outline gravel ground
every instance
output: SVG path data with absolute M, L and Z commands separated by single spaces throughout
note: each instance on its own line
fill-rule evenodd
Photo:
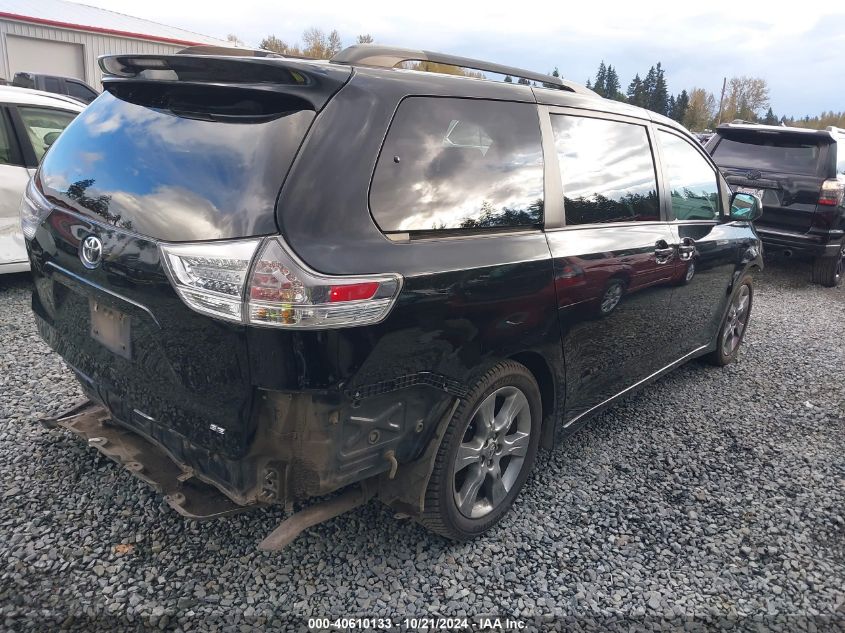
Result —
M 405 617 L 505 615 L 536 623 L 535 616 L 555 614 L 557 626 L 586 630 L 669 627 L 665 618 L 697 616 L 687 627 L 795 630 L 845 630 L 845 349 L 845 291 L 810 286 L 806 264 L 774 261 L 759 278 L 752 322 L 739 362 L 723 370 L 692 362 L 601 416 L 556 451 L 543 455 L 514 510 L 493 533 L 470 544 L 452 545 L 374 503 L 309 531 L 283 553 L 261 554 L 254 545 L 278 523 L 282 512 L 270 510 L 204 523 L 185 521 L 138 481 L 61 430 L 48 432 L 35 423 L 37 416 L 56 412 L 80 394 L 69 372 L 38 338 L 29 311 L 29 285 L 25 276 L 0 277 L 0 626 L 10 630 L 44 630 L 61 625 L 79 630 L 141 628 L 248 631 L 255 627 L 300 629 L 308 617 L 385 616 L 402 625 Z

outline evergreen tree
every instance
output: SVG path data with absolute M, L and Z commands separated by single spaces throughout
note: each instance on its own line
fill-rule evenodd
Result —
M 676 101 L 674 96 L 670 94 L 667 104 L 667 113 L 670 118 L 674 119 L 675 115 L 676 105 Z
M 767 112 L 763 120 L 763 123 L 769 125 L 779 125 L 779 120 L 774 113 L 771 107 L 769 107 Z
M 585 84 L 585 87 L 588 89 L 592 89 L 592 87 L 591 80 L 588 78 Z
M 621 96 L 620 88 L 621 88 L 617 72 L 611 65 L 608 65 L 606 70 L 605 89 L 605 96 L 608 98 L 618 100 Z
M 668 103 L 668 90 L 663 69 L 659 61 L 654 68 L 654 82 L 653 87 L 649 95 L 649 109 L 663 115 L 667 115 Z
M 644 85 L 638 73 L 629 85 L 627 92 L 628 102 L 635 106 L 644 107 L 646 103 Z
M 560 77 L 560 75 L 558 67 L 555 67 L 551 74 L 551 76 L 558 78 Z
M 598 94 L 603 97 L 607 96 L 606 89 L 607 69 L 603 60 L 602 59 L 597 72 L 595 82 L 592 88 Z
M 504 78 L 504 82 L 509 83 L 513 83 L 513 79 L 510 75 L 506 75 Z
M 668 116 L 679 123 L 683 123 L 688 109 L 690 101 L 688 93 L 684 90 L 676 97 L 670 97 L 668 108 Z

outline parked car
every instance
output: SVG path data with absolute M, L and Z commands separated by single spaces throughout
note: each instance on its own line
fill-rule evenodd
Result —
M 27 72 L 19 72 L 14 75 L 12 84 L 19 87 L 38 90 L 70 97 L 84 104 L 91 103 L 100 93 L 82 80 L 74 78 Z
M 813 258 L 812 281 L 829 287 L 841 285 L 845 266 L 845 131 L 832 127 L 822 130 L 740 123 L 721 125 L 707 147 L 734 191 L 752 192 L 763 201 L 763 216 L 754 224 L 768 250 Z
M 359 483 L 335 499 L 294 514 L 261 544 L 266 550 L 281 547 L 303 528 L 374 496 L 448 538 L 467 539 L 489 530 L 509 509 L 531 470 L 538 447 L 549 447 L 616 400 L 697 356 L 722 366 L 735 360 L 753 307 L 752 272 L 761 268 L 760 245 L 750 222 L 759 214 L 759 199 L 731 192 L 708 155 L 686 130 L 666 117 L 600 97 L 578 84 L 519 69 L 439 54 L 377 46 L 353 46 L 327 62 L 195 55 L 102 57 L 106 92 L 75 121 L 51 150 L 28 190 L 22 214 L 35 281 L 33 306 L 41 336 L 69 363 L 91 401 L 44 423 L 64 426 L 165 493 L 167 501 L 185 516 L 207 517 L 269 504 L 291 504 Z M 554 84 L 548 88 L 392 68 L 412 59 L 451 64 Z
M 0 274 L 29 270 L 29 263 L 19 218 L 20 202 L 27 184 L 47 149 L 70 122 L 83 109 L 79 103 L 70 99 L 36 91 L 7 86 L 0 86 Z

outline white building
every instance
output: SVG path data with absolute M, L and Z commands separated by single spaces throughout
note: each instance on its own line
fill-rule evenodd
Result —
M 172 54 L 188 46 L 199 44 L 227 45 L 227 42 L 181 29 L 118 13 L 62 0 L 0 0 L 0 77 L 10 81 L 16 72 L 24 71 L 78 78 L 101 91 L 101 73 L 96 59 L 103 54 Z

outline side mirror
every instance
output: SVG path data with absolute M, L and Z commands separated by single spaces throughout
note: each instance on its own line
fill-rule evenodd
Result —
M 762 216 L 763 211 L 761 199 L 754 194 L 738 192 L 732 194 L 730 201 L 730 212 L 729 216 L 731 220 L 748 222 L 752 222 Z

